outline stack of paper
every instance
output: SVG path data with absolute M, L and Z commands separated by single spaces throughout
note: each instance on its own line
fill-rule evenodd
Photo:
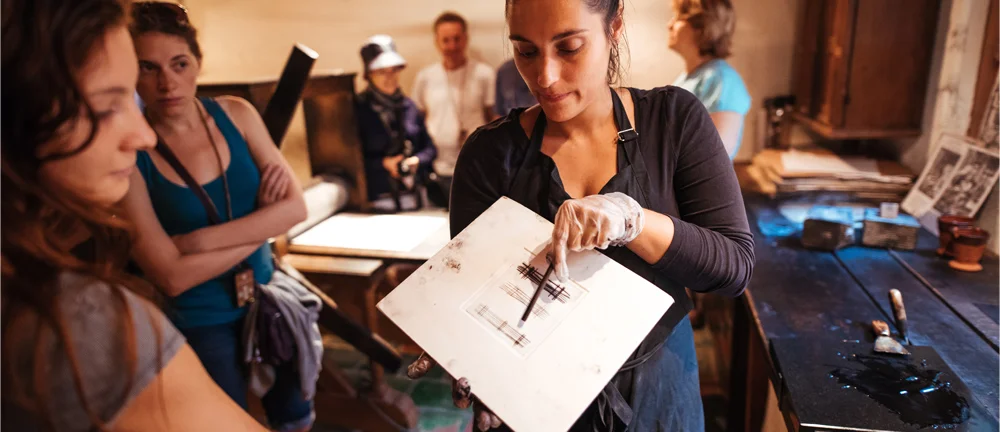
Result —
M 895 162 L 856 156 L 839 156 L 830 151 L 822 149 L 803 149 L 781 150 L 767 149 L 755 156 L 752 165 L 748 168 L 748 172 L 759 190 L 771 196 L 791 196 L 814 193 L 840 193 L 853 198 L 900 202 L 911 187 L 915 176 L 906 168 Z

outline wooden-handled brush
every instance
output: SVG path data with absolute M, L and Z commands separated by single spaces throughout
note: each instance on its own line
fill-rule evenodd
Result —
M 890 301 L 892 305 L 897 328 L 900 332 L 900 336 L 908 345 L 912 345 L 909 340 L 907 330 L 907 318 L 901 292 L 897 289 L 891 289 L 889 293 Z

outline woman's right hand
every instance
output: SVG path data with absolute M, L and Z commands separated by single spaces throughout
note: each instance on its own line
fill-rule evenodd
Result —
M 281 164 L 275 163 L 266 165 L 261 173 L 260 184 L 258 192 L 258 202 L 260 207 L 265 207 L 282 200 L 288 195 L 289 189 L 292 182 L 287 171 Z
M 484 432 L 499 427 L 503 424 L 499 417 L 493 413 L 472 394 L 471 387 L 465 377 L 456 379 L 452 378 L 452 392 L 453 402 L 455 406 L 461 409 L 465 409 L 472 405 L 474 413 L 474 419 L 477 429 Z M 424 375 L 437 363 L 424 352 L 411 364 L 407 368 L 407 376 L 412 379 L 419 379 Z
M 576 252 L 595 249 L 605 249 L 611 246 L 623 246 L 634 240 L 642 231 L 645 221 L 643 209 L 634 199 L 623 193 L 613 192 L 606 194 L 592 195 L 577 199 L 570 199 L 563 202 L 556 214 L 552 234 L 552 243 L 554 274 L 558 280 L 565 282 L 568 278 L 567 256 L 569 251 Z

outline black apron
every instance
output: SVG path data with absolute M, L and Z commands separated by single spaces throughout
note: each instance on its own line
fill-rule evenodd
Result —
M 672 371 L 645 363 L 658 354 L 679 321 L 687 317 L 683 302 L 690 302 L 683 287 L 674 287 L 656 274 L 651 265 L 626 247 L 610 247 L 602 253 L 658 286 L 673 288 L 665 289 L 677 302 L 650 332 L 638 348 L 570 430 L 580 431 L 608 432 L 625 430 L 635 417 L 631 405 L 645 388 L 645 384 L 657 379 L 674 379 Z M 551 158 L 540 152 L 546 124 L 545 112 L 540 112 L 521 163 L 509 186 L 507 196 L 535 211 L 552 222 L 563 201 L 572 199 L 565 190 L 557 168 Z M 615 91 L 611 90 L 616 124 L 619 130 L 617 145 L 617 172 L 598 193 L 622 192 L 634 199 L 645 209 L 663 209 L 662 202 L 654 202 L 660 195 L 653 187 L 639 148 L 639 135 L 632 127 L 620 98 Z M 687 360 L 694 359 L 693 340 L 689 331 L 679 337 L 692 341 L 682 344 L 680 357 Z M 697 411 L 701 411 L 700 396 L 696 390 Z M 697 389 L 697 369 L 695 365 L 694 384 Z M 647 423 L 664 424 L 658 418 Z M 547 180 L 544 173 L 551 173 Z

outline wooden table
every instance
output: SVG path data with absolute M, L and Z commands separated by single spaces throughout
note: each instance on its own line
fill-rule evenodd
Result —
M 288 243 L 288 252 L 301 261 L 308 257 L 342 257 L 352 259 L 380 260 L 385 265 L 377 275 L 377 279 L 369 278 L 363 291 L 363 309 L 359 315 L 372 332 L 378 332 L 380 327 L 376 305 L 379 299 L 375 293 L 384 277 L 392 286 L 399 283 L 398 273 L 407 273 L 407 269 L 401 267 L 415 268 L 431 258 L 449 242 L 450 235 L 447 211 L 439 210 L 422 210 L 413 212 L 390 214 L 341 213 L 333 216 L 295 237 Z M 391 325 L 389 330 L 399 331 Z
M 328 291 L 316 285 L 324 285 L 331 282 L 369 286 L 371 280 L 379 281 L 384 273 L 381 260 L 377 260 L 285 254 L 280 263 L 282 270 L 300 280 L 324 302 L 318 321 L 320 328 L 333 333 L 369 357 L 373 372 L 372 380 L 370 385 L 357 388 L 340 368 L 332 356 L 324 356 L 314 401 L 318 423 L 353 430 L 361 430 L 373 432 L 398 432 L 411 429 L 416 426 L 419 415 L 416 405 L 408 395 L 388 387 L 382 378 L 383 367 L 395 370 L 402 366 L 398 352 L 368 327 L 360 324 L 328 295 Z M 257 407 L 258 414 L 262 414 L 262 409 Z
M 873 339 L 869 323 L 876 318 L 893 324 L 893 314 L 887 293 L 893 287 L 904 293 L 912 345 L 930 346 L 970 390 L 972 404 L 982 406 L 976 424 L 995 431 L 998 414 L 998 317 L 1000 265 L 994 256 L 983 259 L 984 271 L 966 274 L 948 268 L 947 261 L 936 256 L 937 238 L 922 229 L 916 251 L 893 251 L 853 246 L 832 253 L 804 249 L 799 240 L 800 225 L 781 214 L 781 203 L 747 192 L 744 198 L 755 239 L 756 266 L 752 280 L 734 310 L 729 430 L 757 431 L 761 429 L 770 379 L 789 430 L 819 430 L 816 425 L 837 426 L 843 430 L 911 430 L 890 411 L 880 406 L 831 407 L 821 395 L 794 391 L 814 383 L 791 368 L 782 368 L 773 347 L 794 345 L 798 356 L 808 356 L 846 340 L 869 345 Z M 822 365 L 824 357 L 798 359 Z M 871 398 L 859 398 L 857 404 L 877 404 Z M 859 412 L 878 413 L 866 417 Z
M 371 334 L 377 336 L 390 329 L 380 329 L 377 307 L 378 291 L 384 280 L 391 279 L 397 264 L 419 265 L 429 259 L 450 241 L 447 212 L 434 210 L 424 211 L 385 215 L 381 214 L 343 213 L 332 216 L 288 241 L 284 262 L 300 270 L 332 296 L 346 298 L 357 301 L 340 301 L 340 307 L 346 314 L 357 316 Z M 391 388 L 385 383 L 383 366 L 375 361 L 370 361 L 372 388 L 362 390 L 363 394 L 350 391 L 341 376 L 327 377 L 327 387 L 339 389 L 338 393 L 325 395 L 324 401 L 317 397 L 317 406 L 325 406 L 322 416 L 328 423 L 368 431 L 395 431 L 415 427 L 419 413 L 409 396 Z

